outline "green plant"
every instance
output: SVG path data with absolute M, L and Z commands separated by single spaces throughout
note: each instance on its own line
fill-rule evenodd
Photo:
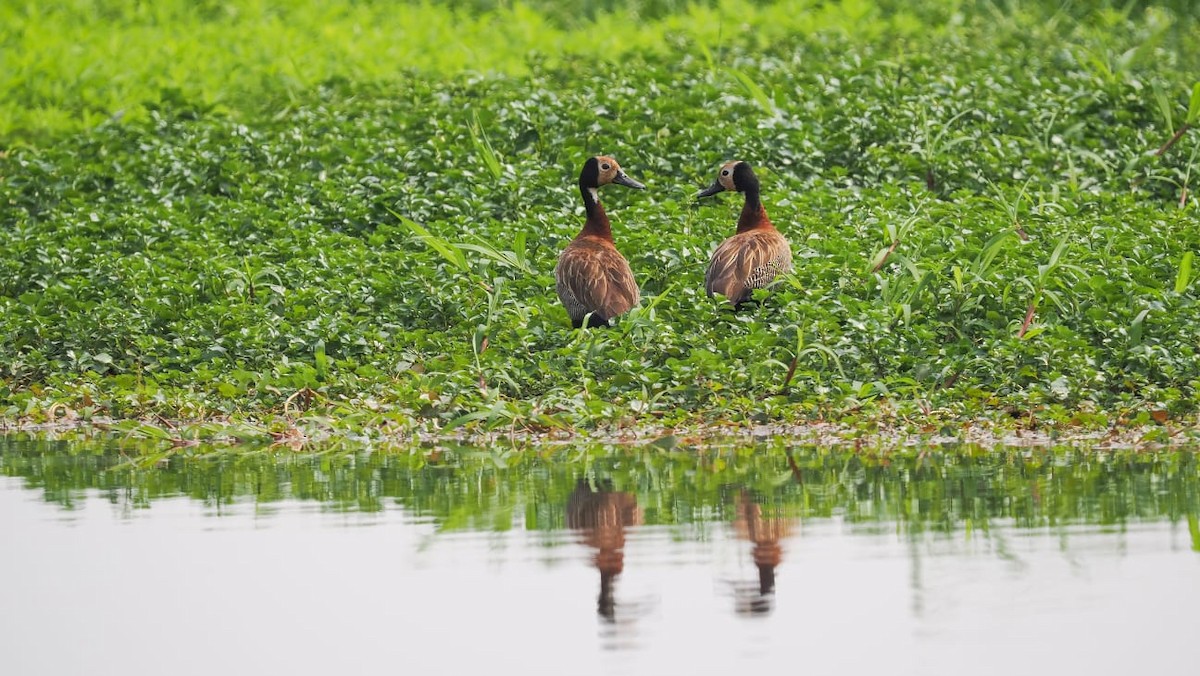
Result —
M 1146 154 L 1189 119 L 1172 93 L 1195 85 L 1197 17 L 1153 4 L 1088 6 L 1056 3 L 855 2 L 675 3 L 474 3 L 467 9 L 408 3 L 285 4 L 275 9 L 233 0 L 239 19 L 174 0 L 156 4 L 154 17 L 108 1 L 0 6 L 0 333 L 0 424 L 135 422 L 186 442 L 189 420 L 288 445 L 305 438 L 591 431 L 611 435 L 825 421 L 855 428 L 886 423 L 1088 426 L 1164 411 L 1176 422 L 1200 408 L 1200 309 L 1192 267 L 1200 236 L 1187 202 L 1198 151 Z M 553 261 L 581 224 L 575 179 L 582 158 L 610 153 L 650 189 L 602 193 L 618 243 L 642 288 L 643 303 L 606 330 L 572 332 L 554 292 Z M 703 294 L 704 263 L 737 219 L 735 200 L 692 206 L 696 179 L 731 157 L 762 168 L 766 208 L 792 244 L 796 269 L 740 313 Z M 1087 53 L 1122 59 L 1111 78 L 1080 60 Z M 105 58 L 111 42 L 145 58 Z M 412 24 L 429 29 L 401 40 Z
M 1181 139 L 1188 129 L 1200 122 L 1200 82 L 1193 84 L 1184 122 L 1175 130 L 1173 135 L 1156 151 L 1155 155 L 1161 156 Z M 1166 121 L 1168 129 L 1174 129 L 1171 107 L 1165 96 L 1161 94 L 1160 90 L 1156 90 L 1158 104 Z
M 1069 241 L 1065 238 L 1060 240 L 1046 262 L 1037 266 L 1037 274 L 1033 276 L 1023 276 L 1016 279 L 1017 284 L 1026 288 L 1030 294 L 1026 313 L 1017 333 L 1018 338 L 1029 339 L 1042 332 L 1044 327 L 1031 328 L 1036 311 L 1043 300 L 1050 300 L 1060 311 L 1067 312 L 1067 302 L 1065 294 L 1070 288 L 1070 281 L 1059 277 L 1059 273 L 1073 273 L 1080 276 L 1085 273 L 1079 266 L 1063 262 L 1062 257 L 1069 247 Z

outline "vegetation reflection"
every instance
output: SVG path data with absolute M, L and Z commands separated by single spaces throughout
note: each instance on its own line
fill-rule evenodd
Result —
M 160 497 L 189 496 L 221 512 L 228 505 L 250 502 L 263 507 L 285 500 L 316 501 L 331 510 L 374 512 L 397 506 L 443 530 L 576 529 L 602 560 L 620 550 L 618 534 L 596 520 L 601 509 L 613 510 L 611 527 L 725 520 L 759 549 L 765 566 L 770 561 L 770 538 L 787 534 L 782 519 L 839 518 L 856 530 L 878 530 L 894 522 L 905 532 L 986 531 L 994 524 L 1039 528 L 1086 524 L 1118 528 L 1133 520 L 1187 521 L 1194 547 L 1200 548 L 1200 476 L 1195 451 L 1127 452 L 1073 448 L 985 450 L 971 446 L 935 447 L 880 453 L 823 447 L 792 447 L 772 442 L 733 447 L 584 446 L 542 451 L 466 448 L 417 448 L 408 452 L 299 454 L 272 450 L 170 449 L 138 448 L 116 453 L 113 444 L 22 440 L 0 437 L 0 471 L 43 493 L 47 501 L 69 508 L 97 490 L 108 501 L 132 510 L 150 508 Z M 755 497 L 756 506 L 748 505 L 745 490 Z M 762 520 L 755 508 L 772 516 Z

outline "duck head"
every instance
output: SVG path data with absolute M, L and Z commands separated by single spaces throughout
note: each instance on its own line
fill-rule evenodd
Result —
M 723 191 L 745 192 L 749 190 L 757 190 L 759 182 L 749 164 L 743 161 L 734 160 L 724 163 L 718 173 L 716 180 L 707 188 L 695 194 L 696 199 L 712 196 Z
M 587 189 L 595 189 L 601 186 L 613 183 L 636 189 L 646 189 L 643 184 L 632 179 L 625 174 L 616 160 L 609 156 L 596 156 L 586 161 L 580 175 L 579 182 L 581 187 Z

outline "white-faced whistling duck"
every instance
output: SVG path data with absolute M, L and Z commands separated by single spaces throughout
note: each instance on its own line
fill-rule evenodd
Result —
M 598 198 L 598 187 L 611 183 L 644 190 L 644 185 L 628 177 L 612 157 L 598 156 L 586 160 L 579 178 L 579 186 L 586 212 L 586 221 L 581 231 L 562 253 L 555 268 L 556 287 L 559 297 L 566 309 L 574 328 L 582 327 L 586 317 L 589 327 L 607 326 L 610 319 L 626 312 L 639 302 L 640 294 L 628 263 L 613 244 L 610 222 Z
M 705 276 L 705 290 L 710 297 L 717 292 L 725 297 L 736 307 L 750 299 L 754 289 L 766 287 L 778 274 L 791 270 L 792 255 L 788 242 L 770 221 L 760 199 L 760 183 L 748 163 L 741 161 L 729 161 L 722 166 L 714 183 L 696 195 L 697 199 L 710 196 L 726 190 L 744 193 L 745 202 L 737 223 L 737 232 L 716 248 L 711 257 Z

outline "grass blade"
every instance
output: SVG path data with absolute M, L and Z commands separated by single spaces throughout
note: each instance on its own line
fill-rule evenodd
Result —
M 1189 251 L 1184 254 L 1180 263 L 1174 287 L 1175 293 L 1180 294 L 1186 290 L 1189 284 L 1194 256 L 1194 252 Z
M 469 127 L 472 142 L 477 152 L 494 179 L 499 180 L 503 174 L 503 167 L 495 150 L 482 127 L 476 114 L 473 122 Z
M 705 44 L 701 43 L 698 46 L 710 72 L 714 72 L 716 69 L 715 61 L 710 49 Z
M 1005 230 L 998 233 L 986 242 L 980 253 L 976 256 L 972 266 L 974 274 L 981 279 L 992 266 L 995 259 L 1010 241 L 1019 238 L 1013 230 Z
M 1173 133 L 1175 129 L 1173 117 L 1173 108 L 1172 103 L 1169 98 L 1161 88 L 1155 85 L 1152 91 L 1157 105 L 1163 118 L 1166 128 Z
M 1190 125 L 1200 123 L 1200 82 L 1197 82 L 1193 87 L 1190 98 L 1187 116 L 1187 123 Z
M 767 115 L 775 115 L 777 111 L 775 105 L 771 99 L 761 87 L 748 76 L 741 72 L 736 70 L 731 70 L 732 74 L 741 84 Z
M 443 258 L 463 272 L 469 271 L 469 265 L 463 252 L 460 248 L 434 235 L 418 223 L 388 208 L 387 210 L 394 216 L 425 244 L 439 253 Z
M 329 362 L 326 350 L 326 344 L 324 340 L 318 340 L 314 347 L 314 359 L 318 382 L 324 382 L 328 379 L 329 373 Z
M 533 275 L 533 271 L 521 255 L 515 252 L 501 251 L 477 236 L 477 243 L 461 243 L 454 245 L 461 250 L 466 250 L 478 253 L 502 265 L 513 268 L 525 274 Z

